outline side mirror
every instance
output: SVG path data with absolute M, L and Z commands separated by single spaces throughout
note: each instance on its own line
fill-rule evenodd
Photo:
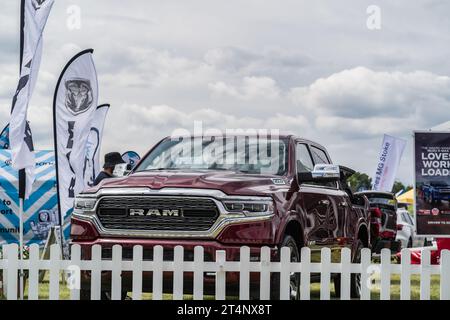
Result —
M 299 183 L 306 182 L 322 182 L 322 183 L 339 181 L 341 177 L 340 167 L 338 165 L 326 164 L 316 164 L 312 172 L 301 171 L 297 172 L 297 176 Z M 297 169 L 302 168 L 298 164 Z

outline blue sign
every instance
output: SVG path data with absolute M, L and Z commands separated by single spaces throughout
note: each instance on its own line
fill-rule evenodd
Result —
M 36 179 L 33 185 L 33 190 L 29 198 L 25 200 L 24 205 L 23 228 L 24 226 L 24 243 L 28 245 L 35 243 L 43 245 L 52 226 L 59 225 L 59 215 L 57 209 L 57 197 L 56 180 L 55 159 L 53 151 L 36 151 L 35 154 L 36 161 L 35 174 Z M 18 172 L 11 165 L 11 150 L 0 150 L 0 244 L 19 242 L 19 223 Z
M 122 158 L 125 162 L 131 166 L 131 169 L 134 168 L 141 158 L 140 157 L 138 153 L 133 151 L 128 151 L 122 154 Z
M 0 149 L 9 149 L 9 123 L 3 130 L 0 134 Z

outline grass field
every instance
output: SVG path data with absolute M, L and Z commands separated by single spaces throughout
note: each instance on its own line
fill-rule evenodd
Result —
M 396 300 L 400 299 L 400 275 L 392 275 L 391 280 L 391 300 Z M 420 277 L 414 274 L 411 278 L 411 300 L 420 300 Z M 439 299 L 440 281 L 439 276 L 433 275 L 431 278 L 431 299 L 435 300 Z M 40 285 L 39 290 L 39 299 L 49 299 L 49 288 L 48 275 Z M 320 296 L 320 283 L 313 283 L 311 286 L 311 300 L 319 300 Z M 64 285 L 60 284 L 60 300 L 66 300 L 70 299 L 70 290 Z M 379 288 L 374 287 L 371 296 L 373 300 L 378 300 L 380 296 Z M 148 300 L 152 298 L 151 293 L 143 293 L 143 300 Z M 331 284 L 331 299 L 334 299 L 334 286 Z M 166 294 L 162 297 L 165 299 L 172 299 L 172 295 Z M 184 295 L 186 300 L 192 300 L 192 296 L 188 295 Z M 214 299 L 214 296 L 205 296 L 205 299 Z M 238 299 L 238 297 L 229 297 L 226 299 Z M 25 299 L 27 299 L 27 289 L 25 292 Z

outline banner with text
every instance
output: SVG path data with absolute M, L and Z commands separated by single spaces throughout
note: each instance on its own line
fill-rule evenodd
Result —
M 443 237 L 450 237 L 450 208 L 449 204 L 450 200 L 450 132 L 415 132 L 414 136 L 415 164 L 415 194 L 416 216 L 416 226 L 418 235 L 423 235 Z
M 391 192 L 394 184 L 397 171 L 404 149 L 406 145 L 406 140 L 387 135 L 384 135 L 383 141 L 377 165 L 374 176 L 372 180 L 372 189 L 378 191 Z
M 88 49 L 77 54 L 67 64 L 59 77 L 54 96 L 53 112 L 54 122 L 54 138 L 56 157 L 56 170 L 58 189 L 59 211 L 60 210 L 64 236 L 67 240 L 70 233 L 70 219 L 73 209 L 75 196 L 85 188 L 85 170 L 86 148 L 97 106 L 98 94 L 98 88 L 97 75 L 92 55 L 93 49 Z
M 51 227 L 59 224 L 59 217 L 57 209 L 56 179 L 55 174 L 55 160 L 53 151 L 34 151 L 35 159 L 35 174 L 36 179 L 29 198 L 24 203 L 23 223 L 24 231 L 24 244 L 29 245 L 33 243 L 44 245 Z M 0 245 L 8 243 L 19 243 L 19 209 L 18 186 L 18 171 L 12 168 L 11 161 L 11 150 L 0 150 Z

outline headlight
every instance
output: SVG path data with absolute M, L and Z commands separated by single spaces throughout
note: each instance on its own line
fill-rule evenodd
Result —
M 96 198 L 92 198 L 76 197 L 75 200 L 74 208 L 80 210 L 82 210 L 89 211 L 94 209 L 97 199 Z
M 223 203 L 227 211 L 231 212 L 242 213 L 248 216 L 262 215 L 273 214 L 273 202 L 271 201 L 224 201 Z

